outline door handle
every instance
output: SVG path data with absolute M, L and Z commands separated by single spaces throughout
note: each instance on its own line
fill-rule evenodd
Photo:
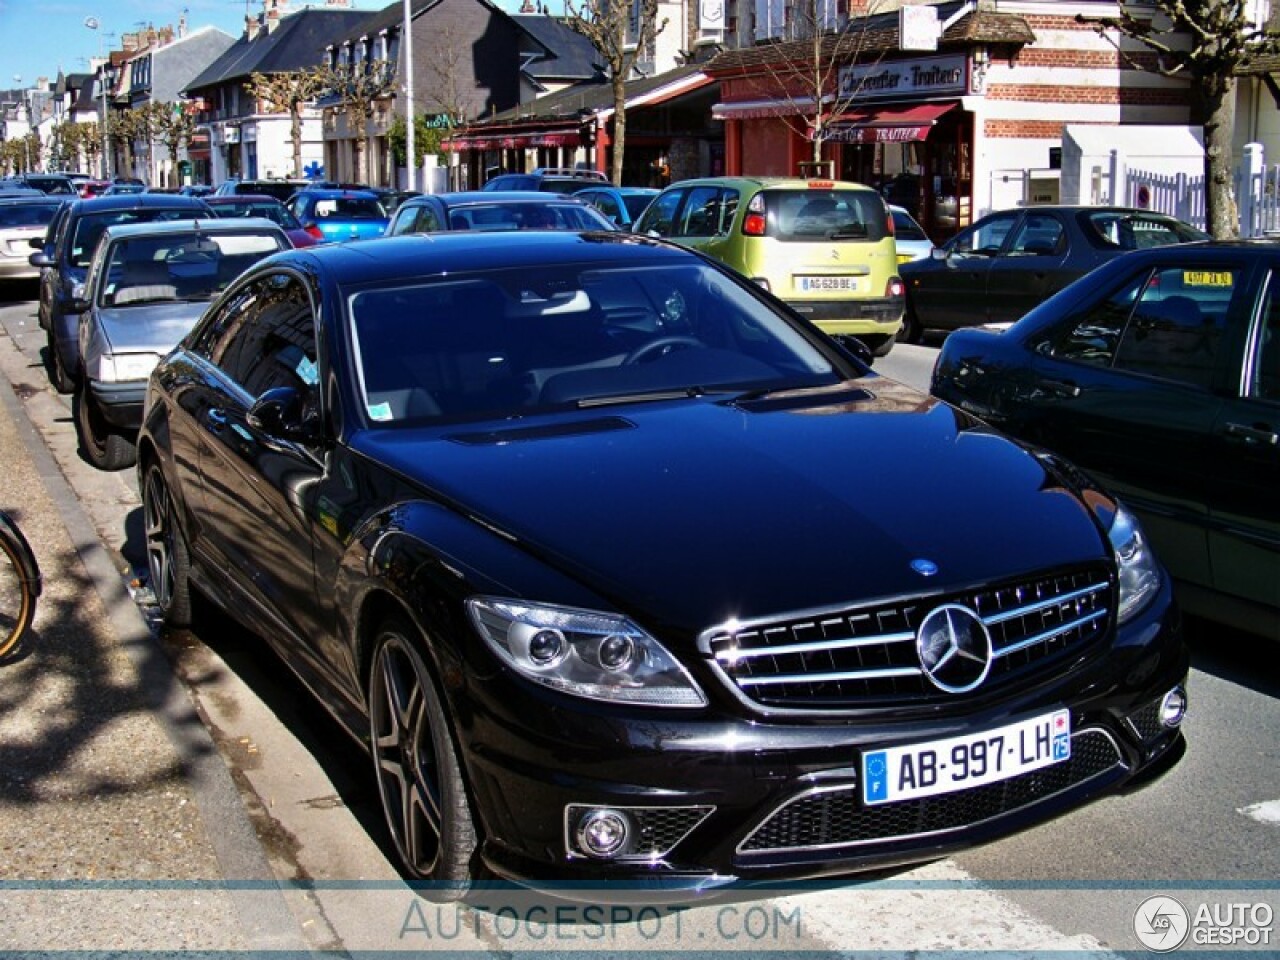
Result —
M 215 433 L 219 433 L 227 427 L 228 421 L 227 415 L 221 409 L 215 408 L 210 408 L 206 413 L 206 419 Z
M 1225 426 L 1225 433 L 1227 437 L 1235 439 L 1251 444 L 1259 444 L 1275 446 L 1280 444 L 1280 435 L 1265 426 L 1257 427 L 1228 422 Z
M 1068 398 L 1075 398 L 1080 396 L 1081 392 L 1081 388 L 1074 383 L 1049 379 L 1040 381 L 1040 385 L 1047 391 Z

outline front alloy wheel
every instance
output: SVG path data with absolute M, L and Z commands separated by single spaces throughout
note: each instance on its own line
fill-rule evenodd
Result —
M 189 557 L 184 537 L 177 525 L 174 507 L 160 465 L 153 463 L 147 468 L 143 487 L 144 531 L 148 565 L 152 590 L 166 627 L 187 627 L 191 620 L 191 604 L 189 580 Z
M 384 622 L 378 632 L 369 681 L 368 700 L 371 746 L 380 796 L 390 832 L 403 866 L 413 878 L 432 882 L 434 887 L 425 894 L 439 900 L 457 900 L 466 894 L 472 882 L 471 862 L 476 846 L 476 833 L 448 721 L 430 673 L 413 640 L 418 634 L 398 616 Z

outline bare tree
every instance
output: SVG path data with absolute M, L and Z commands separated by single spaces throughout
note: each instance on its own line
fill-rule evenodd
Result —
M 156 139 L 165 145 L 170 162 L 170 186 L 177 186 L 181 183 L 178 171 L 178 154 L 185 146 L 189 145 L 195 130 L 195 119 L 183 102 L 165 102 L 155 104 L 154 123 Z
M 288 113 L 291 121 L 291 138 L 293 149 L 294 178 L 303 177 L 302 142 L 302 110 L 327 89 L 329 79 L 323 66 L 270 74 L 253 73 L 245 87 L 261 106 L 262 110 L 269 113 Z
M 1144 0 L 1140 10 L 1154 9 L 1157 15 L 1150 18 L 1134 9 L 1138 4 L 1122 2 L 1119 16 L 1094 18 L 1077 15 L 1077 21 L 1092 24 L 1134 68 L 1154 71 L 1169 77 L 1181 77 L 1190 80 L 1194 121 L 1204 127 L 1207 227 L 1215 239 L 1238 236 L 1238 213 L 1231 186 L 1234 168 L 1233 143 L 1237 73 L 1255 58 L 1280 52 L 1280 38 L 1247 21 L 1248 0 Z M 1138 59 L 1121 45 L 1117 36 L 1133 39 L 1155 55 L 1154 65 Z
M 626 83 L 637 61 L 651 46 L 654 40 L 666 27 L 668 20 L 657 21 L 658 0 L 632 0 L 626 3 L 615 0 L 565 0 L 566 25 L 592 42 L 602 56 L 612 87 L 614 110 L 613 149 L 611 179 L 616 184 L 621 184 L 625 147 L 626 121 Z
M 342 107 L 346 112 L 348 130 L 356 141 L 355 154 L 355 180 L 366 183 L 365 159 L 367 154 L 368 124 L 376 103 L 389 95 L 394 89 L 392 66 L 384 59 L 356 63 L 343 63 L 323 68 L 327 93 L 338 97 Z
M 811 161 L 819 163 L 832 126 L 845 119 L 863 96 L 863 81 L 850 68 L 856 65 L 877 63 L 883 58 L 883 45 L 877 45 L 873 55 L 869 19 L 889 5 L 876 0 L 858 6 L 858 16 L 840 24 L 835 0 L 799 0 L 788 9 L 784 40 L 776 48 L 777 55 L 751 67 L 743 66 L 743 76 L 762 98 L 783 104 L 778 117 L 790 130 L 811 141 Z

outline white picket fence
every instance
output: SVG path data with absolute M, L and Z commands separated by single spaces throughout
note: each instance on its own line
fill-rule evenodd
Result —
M 1113 151 L 1108 178 L 1111 203 L 1154 210 L 1172 215 L 1201 229 L 1206 229 L 1205 175 L 1167 174 L 1128 168 L 1118 151 Z M 1241 237 L 1280 236 L 1280 163 L 1267 169 L 1261 144 L 1248 144 L 1245 148 L 1242 161 L 1235 171 L 1233 187 L 1239 214 L 1239 231 Z

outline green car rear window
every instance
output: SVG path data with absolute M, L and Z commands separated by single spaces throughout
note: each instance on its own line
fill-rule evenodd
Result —
M 812 242 L 820 240 L 879 241 L 888 236 L 886 207 L 880 197 L 871 191 L 807 189 L 792 190 L 767 190 L 763 194 L 768 220 L 767 236 L 786 242 Z

